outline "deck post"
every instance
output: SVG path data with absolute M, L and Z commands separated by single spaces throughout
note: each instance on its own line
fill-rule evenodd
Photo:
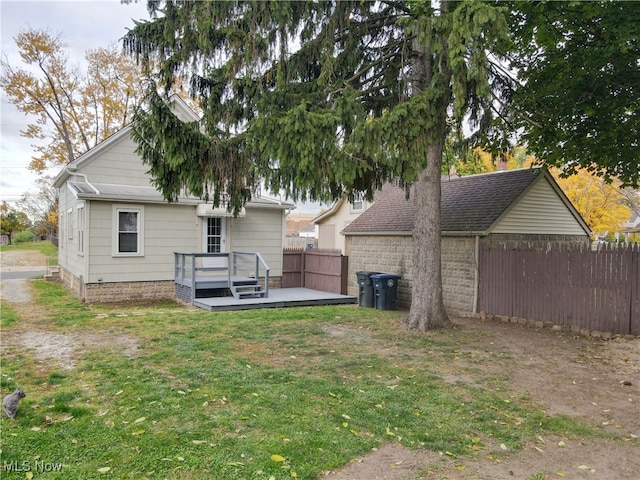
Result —
M 193 306 L 196 296 L 196 266 L 195 262 L 196 262 L 195 254 L 191 254 L 191 288 L 191 303 Z

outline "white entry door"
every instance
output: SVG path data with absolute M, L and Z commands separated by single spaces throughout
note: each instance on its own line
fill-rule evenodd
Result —
M 226 219 L 223 217 L 205 217 L 203 223 L 203 249 L 204 253 L 223 253 L 227 252 L 226 225 Z M 220 258 L 205 258 L 203 264 L 206 267 L 222 267 L 227 265 L 226 259 Z

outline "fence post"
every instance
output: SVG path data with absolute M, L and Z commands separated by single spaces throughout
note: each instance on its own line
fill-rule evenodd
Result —
M 628 333 L 634 335 L 640 335 L 640 269 L 639 265 L 640 259 L 640 245 L 632 245 L 629 251 L 631 263 L 631 273 L 629 311 L 629 326 Z

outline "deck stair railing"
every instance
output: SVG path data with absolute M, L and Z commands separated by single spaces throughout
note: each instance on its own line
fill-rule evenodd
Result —
M 268 297 L 269 287 L 269 279 L 270 269 L 261 255 L 257 252 L 232 252 L 233 277 L 241 277 L 245 275 L 257 281 L 250 284 L 245 282 L 241 283 L 231 283 L 230 289 L 236 298 L 259 297 Z M 264 287 L 258 283 L 261 271 L 264 271 Z
M 189 285 L 191 289 L 191 302 L 196 299 L 196 290 L 211 288 L 214 284 L 218 288 L 228 288 L 236 298 L 261 297 L 268 297 L 270 269 L 260 254 L 256 252 L 202 253 L 188 253 L 174 252 L 174 273 L 176 283 L 180 285 Z M 264 286 L 259 284 L 260 278 L 264 278 Z

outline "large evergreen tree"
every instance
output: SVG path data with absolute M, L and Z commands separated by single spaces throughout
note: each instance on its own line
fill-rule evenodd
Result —
M 440 176 L 444 143 L 449 129 L 465 119 L 485 131 L 491 127 L 492 103 L 506 80 L 493 63 L 507 27 L 500 7 L 472 1 L 303 1 L 164 1 L 148 2 L 154 20 L 137 24 L 125 38 L 125 48 L 156 74 L 157 85 L 150 91 L 149 108 L 138 113 L 133 135 L 158 187 L 168 200 L 175 200 L 182 189 L 237 211 L 249 199 L 252 188 L 260 180 L 272 191 L 282 191 L 295 200 L 332 200 L 344 194 L 363 192 L 370 197 L 383 182 L 398 179 L 404 185 L 415 184 L 415 197 L 418 213 L 414 228 L 413 299 L 407 323 L 412 328 L 423 330 L 450 325 L 442 300 L 440 232 Z M 190 77 L 193 95 L 201 100 L 204 114 L 201 124 L 183 124 L 172 115 L 161 92 L 168 92 L 175 78 Z

